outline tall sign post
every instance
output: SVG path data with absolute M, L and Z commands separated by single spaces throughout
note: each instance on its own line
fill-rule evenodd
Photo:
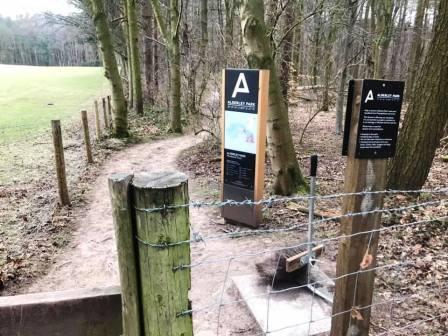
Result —
M 248 200 L 255 201 L 259 200 L 263 197 L 264 187 L 265 154 L 266 148 L 266 124 L 268 103 L 269 71 L 263 70 L 223 69 L 222 121 L 222 199 L 240 201 Z M 222 210 L 222 215 L 227 222 L 257 227 L 262 220 L 261 206 L 247 205 L 243 206 L 225 206 Z
M 381 224 L 381 214 L 374 211 L 383 207 L 383 194 L 373 194 L 368 192 L 385 190 L 386 186 L 387 159 L 394 156 L 395 152 L 405 82 L 376 80 L 355 80 L 350 82 L 342 153 L 348 157 L 345 175 L 345 193 L 357 193 L 357 195 L 345 196 L 343 204 L 343 214 L 356 213 L 364 213 L 356 216 L 347 216 L 341 220 L 341 235 L 346 236 L 339 243 L 336 272 L 337 276 L 333 309 L 331 336 L 351 335 L 369 336 L 370 315 L 373 293 L 377 250 L 379 235 L 377 230 Z

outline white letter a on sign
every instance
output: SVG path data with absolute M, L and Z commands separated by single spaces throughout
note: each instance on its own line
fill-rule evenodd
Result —
M 370 90 L 367 95 L 366 100 L 365 98 L 365 103 L 366 103 L 371 100 L 373 101 L 374 99 L 373 91 L 371 90 Z
M 233 92 L 232 97 L 233 98 L 235 98 L 238 93 L 246 93 L 246 94 L 250 93 L 246 79 L 244 73 L 240 73 Z

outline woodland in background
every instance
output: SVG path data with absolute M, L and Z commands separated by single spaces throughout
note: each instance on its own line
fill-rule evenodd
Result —
M 271 70 L 268 122 L 268 151 L 275 179 L 274 192 L 278 194 L 291 194 L 307 187 L 299 167 L 289 128 L 288 115 L 297 112 L 289 108 L 288 93 L 291 86 L 307 86 L 319 93 L 321 101 L 316 112 L 333 111 L 336 115 L 335 132 L 341 135 L 348 80 L 355 78 L 374 78 L 406 81 L 406 97 L 410 108 L 405 115 L 396 158 L 391 164 L 389 186 L 396 188 L 420 188 L 424 183 L 441 140 L 446 140 L 447 109 L 448 45 L 448 1 L 432 0 L 215 0 L 73 0 L 74 4 L 80 9 L 80 13 L 69 17 L 52 16 L 54 21 L 82 30 L 84 36 L 96 36 L 100 49 L 106 76 L 111 82 L 114 106 L 114 134 L 119 137 L 128 136 L 127 114 L 131 110 L 143 115 L 145 106 L 168 119 L 171 132 L 181 132 L 186 125 L 197 133 L 205 132 L 220 141 L 220 103 L 221 69 L 228 67 L 240 68 L 251 67 Z
M 20 17 L 16 20 L 0 17 L 0 63 L 5 64 L 47 66 L 99 66 L 101 62 L 98 55 L 98 50 L 95 35 L 90 35 L 80 34 L 80 30 L 74 27 L 63 25 L 52 19 L 52 16 L 42 15 L 36 15 L 29 17 Z

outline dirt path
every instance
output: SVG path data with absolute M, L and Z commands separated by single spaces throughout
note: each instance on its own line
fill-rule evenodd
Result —
M 115 241 L 107 179 L 111 174 L 119 172 L 131 172 L 175 169 L 177 157 L 181 151 L 194 145 L 198 140 L 191 136 L 183 136 L 155 142 L 141 144 L 131 147 L 112 156 L 103 166 L 102 173 L 96 181 L 88 197 L 87 207 L 78 211 L 76 223 L 77 227 L 72 242 L 65 252 L 57 257 L 48 274 L 30 287 L 28 292 L 34 292 L 72 289 L 76 288 L 99 287 L 113 285 L 117 285 L 119 281 Z
M 77 211 L 76 220 L 77 227 L 71 244 L 55 261 L 48 274 L 30 287 L 27 292 L 55 291 L 81 288 L 87 288 L 119 285 L 118 266 L 107 179 L 112 173 L 123 172 L 156 171 L 176 169 L 176 159 L 182 151 L 198 143 L 200 139 L 190 136 L 183 136 L 154 142 L 137 145 L 113 155 L 104 165 L 101 176 L 97 179 L 88 196 L 87 207 Z M 228 269 L 226 264 L 213 264 L 192 269 L 192 289 L 190 294 L 193 304 L 193 309 L 200 309 L 215 304 L 221 300 L 232 301 L 238 298 L 230 277 L 234 275 L 246 274 L 255 272 L 253 260 L 235 261 Z M 272 237 L 266 240 L 244 239 L 229 239 L 212 241 L 201 244 L 192 245 L 192 262 L 210 258 L 215 258 L 252 249 L 262 248 L 271 242 Z M 219 335 L 255 335 L 259 330 L 244 305 L 240 303 L 223 307 L 219 315 L 220 327 Z M 204 209 L 200 210 L 190 209 L 190 216 L 192 227 L 206 236 L 222 232 L 218 210 Z M 217 331 L 218 311 L 217 306 L 194 313 L 195 334 L 200 336 L 215 335 Z M 208 195 L 209 191 L 199 187 L 193 176 L 189 178 L 190 198 L 197 200 L 204 199 L 204 195 Z

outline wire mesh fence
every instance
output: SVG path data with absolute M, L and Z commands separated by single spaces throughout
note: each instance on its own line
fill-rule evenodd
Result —
M 350 324 L 367 319 L 372 335 L 446 335 L 448 331 L 448 303 L 446 297 L 448 286 L 448 238 L 446 232 L 448 226 L 447 189 L 424 189 L 420 190 L 389 190 L 323 195 L 270 198 L 257 201 L 246 200 L 239 202 L 232 200 L 207 202 L 199 201 L 148 208 L 135 207 L 136 212 L 152 213 L 156 212 L 169 213 L 181 209 L 190 209 L 193 216 L 190 239 L 170 242 L 147 241 L 137 235 L 134 239 L 147 248 L 165 250 L 181 245 L 192 245 L 192 263 L 172 265 L 172 272 L 191 270 L 193 275 L 192 293 L 193 303 L 191 308 L 176 313 L 178 317 L 192 315 L 195 323 L 201 325 L 204 318 L 215 325 L 213 334 L 220 335 L 234 334 L 225 325 L 235 317 L 234 309 L 240 312 L 243 305 L 249 307 L 254 315 L 254 305 L 264 305 L 264 309 L 259 309 L 265 317 L 255 316 L 259 326 L 240 334 L 249 335 L 314 335 L 323 330 L 325 335 L 332 320 L 343 315 L 348 316 L 348 330 L 354 330 Z M 291 226 L 276 228 L 251 229 L 222 233 L 210 232 L 194 225 L 194 212 L 205 211 L 209 213 L 227 206 L 263 206 L 265 210 L 274 205 L 283 205 L 296 202 L 322 201 L 352 197 L 364 197 L 370 195 L 379 195 L 391 198 L 406 195 L 415 203 L 397 206 L 376 208 L 370 211 L 362 211 L 312 220 L 312 224 L 316 231 L 316 238 L 304 242 L 304 233 L 310 223 L 304 221 Z M 275 284 L 281 256 L 284 251 L 298 251 L 324 244 L 325 249 L 320 257 L 313 257 L 305 268 L 309 268 L 304 282 L 283 284 L 279 287 Z M 262 281 L 263 277 L 255 272 L 254 266 L 259 260 L 274 255 L 274 271 L 271 277 L 260 286 L 261 291 L 254 295 L 226 295 L 235 283 L 234 278 L 248 273 L 253 275 L 252 280 Z M 355 288 L 350 309 L 336 312 L 331 310 L 331 302 L 327 302 L 326 313 L 323 317 L 315 308 L 325 302 L 319 292 L 323 285 L 328 284 L 333 298 L 339 281 L 350 278 Z M 336 274 L 334 261 L 338 245 L 357 238 L 367 240 L 367 247 L 358 257 L 361 261 L 357 270 L 349 273 Z M 279 324 L 275 301 L 276 296 L 288 297 L 293 300 L 302 291 L 308 291 L 312 303 L 303 303 L 301 310 L 307 316 L 298 316 L 287 323 Z M 340 231 L 339 222 L 352 218 L 364 219 L 381 214 L 395 217 L 396 224 L 385 223 L 377 228 L 349 234 Z M 367 276 L 376 276 L 375 294 L 371 304 L 360 306 L 356 304 L 359 292 L 355 287 Z M 324 270 L 327 276 L 321 279 L 312 279 L 309 275 L 313 268 Z M 426 234 L 424 247 L 409 237 L 422 235 Z M 378 255 L 372 245 L 373 238 L 379 236 L 380 243 Z M 202 286 L 213 272 L 212 287 Z M 327 224 L 338 225 L 337 230 L 326 231 Z M 419 202 L 418 195 L 425 195 L 424 200 Z M 397 244 L 402 247 L 402 251 L 397 251 Z

